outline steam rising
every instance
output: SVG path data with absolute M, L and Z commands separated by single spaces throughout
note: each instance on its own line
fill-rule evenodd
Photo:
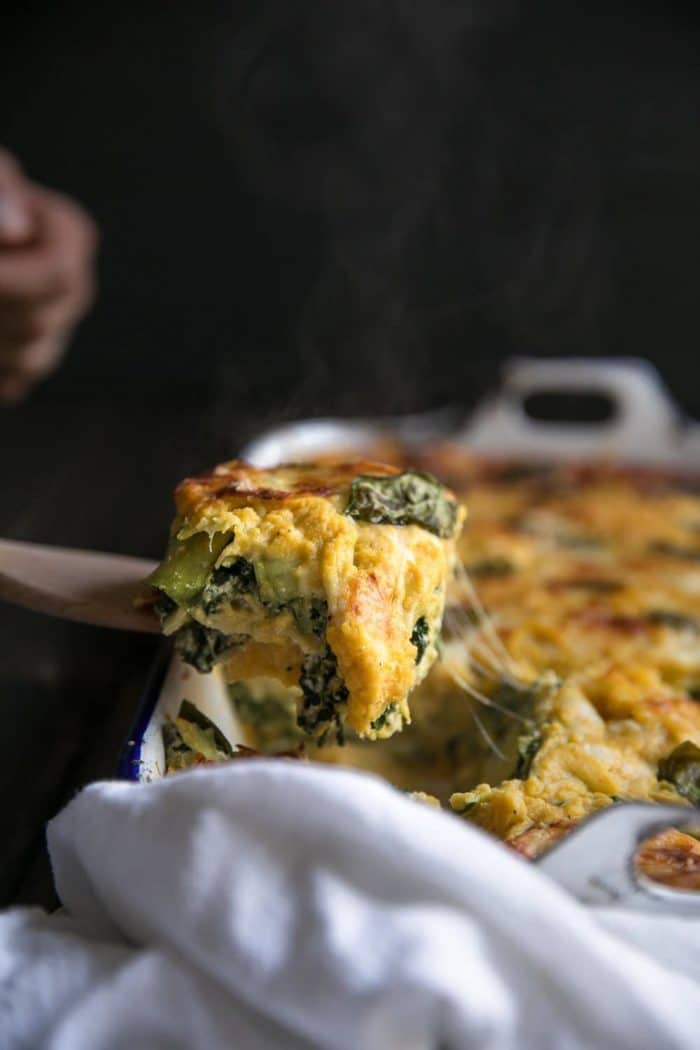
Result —
M 361 409 L 389 412 L 417 408 L 433 395 L 443 401 L 469 390 L 475 365 L 483 377 L 483 358 L 510 352 L 598 352 L 603 348 L 600 323 L 609 299 L 612 268 L 603 229 L 608 158 L 626 110 L 608 119 L 609 100 L 600 92 L 598 63 L 627 52 L 629 25 L 585 6 L 547 3 L 537 10 L 507 1 L 356 0 L 352 3 L 279 0 L 251 10 L 250 17 L 220 33 L 213 68 L 217 121 L 249 183 L 275 208 L 308 217 L 309 243 L 299 243 L 300 258 L 317 251 L 317 273 L 299 311 L 297 345 L 306 382 L 328 399 L 315 408 L 358 410 L 338 395 L 360 372 L 367 390 Z M 637 118 L 635 133 L 642 142 L 645 121 Z M 588 42 L 574 49 L 578 34 Z

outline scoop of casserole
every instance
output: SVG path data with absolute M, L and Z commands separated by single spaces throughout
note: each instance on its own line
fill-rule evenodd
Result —
M 233 460 L 181 483 L 176 490 L 176 515 L 166 556 L 149 581 L 159 594 L 156 606 L 166 634 L 173 634 L 180 657 L 203 674 L 219 663 L 228 681 L 239 682 L 264 676 L 296 689 L 298 725 L 318 740 L 342 736 L 344 724 L 368 739 L 390 736 L 411 719 L 407 698 L 435 661 L 454 547 L 465 514 L 450 491 L 430 475 L 370 462 L 286 465 L 266 470 Z

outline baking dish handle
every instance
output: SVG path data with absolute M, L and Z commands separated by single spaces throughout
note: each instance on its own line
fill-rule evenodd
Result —
M 528 455 L 549 455 L 554 447 L 559 454 L 584 457 L 588 455 L 620 455 L 628 459 L 665 460 L 679 452 L 683 432 L 680 413 L 652 364 L 639 358 L 515 358 L 505 362 L 501 390 L 478 407 L 459 439 L 483 452 L 502 453 L 507 450 Z M 601 398 L 610 405 L 610 417 L 602 422 L 553 422 L 534 419 L 528 413 L 528 403 L 534 395 L 563 394 L 567 399 L 593 397 Z

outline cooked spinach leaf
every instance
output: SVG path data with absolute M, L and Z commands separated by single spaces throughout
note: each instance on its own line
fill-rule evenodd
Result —
M 224 604 L 230 605 L 235 602 L 242 596 L 256 591 L 256 579 L 253 564 L 248 560 L 242 557 L 235 557 L 232 561 L 220 566 L 214 570 L 202 590 L 199 603 L 206 614 L 211 615 L 219 611 Z
M 669 782 L 675 786 L 677 791 L 686 798 L 694 805 L 700 805 L 700 748 L 691 741 L 687 740 L 678 746 L 664 759 L 659 763 L 658 772 L 658 777 Z
M 289 563 L 280 559 L 254 562 L 242 557 L 237 557 L 214 570 L 201 593 L 199 604 L 207 615 L 216 614 L 224 606 L 238 603 L 248 595 L 258 602 L 273 616 L 288 610 L 292 615 L 297 626 L 301 632 L 323 638 L 326 630 L 328 613 L 326 601 L 322 598 L 293 596 L 298 586 Z
M 325 636 L 328 618 L 328 610 L 326 601 L 318 598 L 304 598 L 300 597 L 292 599 L 280 608 L 289 608 L 300 631 L 305 634 L 312 634 L 320 638 Z
M 298 565 L 295 561 L 285 558 L 258 558 L 255 563 L 255 573 L 260 600 L 263 604 L 273 607 L 283 607 L 291 600 L 299 596 L 299 582 L 297 576 Z
M 241 635 L 227 635 L 215 629 L 203 626 L 191 620 L 177 631 L 174 637 L 175 649 L 182 660 L 192 666 L 201 673 L 208 673 L 217 662 L 224 657 L 227 651 L 240 644 L 246 637 Z
M 400 727 L 403 722 L 398 703 L 392 702 L 387 705 L 384 710 L 375 720 L 370 723 L 373 730 L 378 731 L 390 725 L 395 729 Z M 391 723 L 395 723 L 394 727 Z
M 513 776 L 516 779 L 526 780 L 529 775 L 533 759 L 542 745 L 542 734 L 540 728 L 533 723 L 529 723 L 525 731 L 518 736 L 517 747 L 518 756 Z
M 697 632 L 699 628 L 697 619 L 691 616 L 670 610 L 660 609 L 648 611 L 646 619 L 652 625 L 666 626 L 678 630 L 690 630 Z
M 182 542 L 175 537 L 171 539 L 165 558 L 149 579 L 150 584 L 164 593 L 179 605 L 187 606 L 195 602 L 205 586 L 212 567 L 222 550 L 232 539 L 232 533 L 218 533 L 211 537 L 206 533 L 197 533 Z
M 429 644 L 430 629 L 428 621 L 425 616 L 420 616 L 416 621 L 410 639 L 411 644 L 415 646 L 417 650 L 415 661 L 416 665 L 420 663 Z
M 189 727 L 195 728 L 198 732 L 196 739 L 197 743 L 203 742 L 200 734 L 205 734 L 207 745 L 207 752 L 221 753 L 224 757 L 231 757 L 233 753 L 233 748 L 224 734 L 212 720 L 187 699 L 182 700 L 176 721 L 186 724 L 180 726 L 181 733 L 186 741 Z
M 162 729 L 167 771 L 186 768 L 192 765 L 223 761 L 232 758 L 234 754 L 232 746 L 218 727 L 202 712 L 187 700 L 183 700 L 174 723 L 166 722 Z
M 324 743 L 330 730 L 335 727 L 336 740 L 341 745 L 344 741 L 343 723 L 342 721 L 349 692 L 343 680 L 339 674 L 335 655 L 328 645 L 322 654 L 307 654 L 302 665 L 302 672 L 299 683 L 303 694 L 301 709 L 298 714 L 297 723 L 304 732 L 316 737 L 319 744 Z
M 457 505 L 437 479 L 430 474 L 413 471 L 409 471 L 398 475 L 387 477 L 377 477 L 369 475 L 359 475 L 351 483 L 348 502 L 345 513 L 358 520 L 379 524 L 407 525 L 416 524 L 443 538 L 453 536 L 457 519 Z

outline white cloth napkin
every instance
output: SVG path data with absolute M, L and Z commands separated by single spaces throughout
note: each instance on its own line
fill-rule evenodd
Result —
M 108 781 L 87 787 L 48 827 L 49 845 L 63 911 L 53 916 L 23 908 L 0 916 L 0 1046 L 68 1050 L 119 1048 L 346 1048 L 354 1050 L 478 1047 L 487 1050 L 567 1048 L 694 1048 L 700 1044 L 700 928 L 696 922 L 587 910 L 527 862 L 461 820 L 412 801 L 370 775 L 283 760 L 254 760 L 190 771 L 144 787 Z

